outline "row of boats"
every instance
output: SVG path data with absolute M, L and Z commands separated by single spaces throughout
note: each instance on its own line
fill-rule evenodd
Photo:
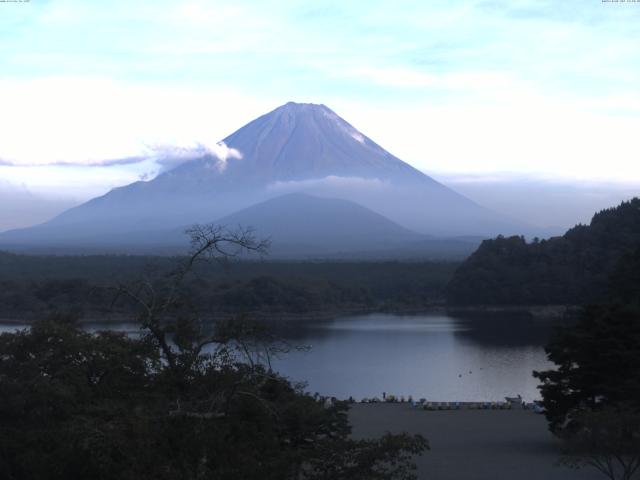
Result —
M 520 396 L 516 397 L 505 397 L 505 401 L 479 402 L 438 402 L 428 401 L 423 398 L 416 401 L 410 396 L 405 399 L 404 397 L 396 397 L 392 395 L 386 395 L 383 399 L 377 397 L 369 398 L 363 398 L 360 403 L 409 403 L 416 408 L 433 411 L 438 410 L 502 410 L 521 409 L 532 410 L 538 413 L 543 413 L 544 409 L 539 402 L 524 402 Z
M 428 401 L 424 398 L 415 401 L 411 396 L 406 397 L 402 396 L 388 395 L 385 393 L 382 399 L 378 397 L 364 398 L 358 403 L 388 403 L 392 404 L 397 403 L 407 403 L 416 408 L 433 411 L 438 410 L 504 410 L 519 409 L 532 410 L 537 413 L 544 413 L 544 408 L 541 403 L 536 401 L 528 403 L 524 402 L 521 396 L 513 397 L 505 397 L 505 401 L 479 402 L 438 402 Z M 325 408 L 332 407 L 338 400 L 334 397 L 321 397 L 316 393 L 316 399 L 324 403 Z M 347 400 L 350 403 L 356 403 L 356 400 L 351 397 Z

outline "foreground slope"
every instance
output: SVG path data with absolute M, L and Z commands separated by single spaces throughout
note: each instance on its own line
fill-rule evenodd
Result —
M 562 452 L 559 444 L 549 431 L 544 417 L 529 410 L 476 410 L 424 411 L 407 404 L 357 404 L 351 407 L 349 414 L 355 438 L 374 438 L 384 432 L 402 432 L 419 433 L 428 438 L 433 449 L 417 459 L 417 480 L 500 480 L 507 479 L 530 480 L 597 480 L 605 477 L 594 469 L 575 469 L 560 463 Z

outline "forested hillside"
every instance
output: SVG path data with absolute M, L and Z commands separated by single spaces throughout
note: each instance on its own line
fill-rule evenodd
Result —
M 195 268 L 194 275 L 184 286 L 194 307 L 204 315 L 213 317 L 220 313 L 258 313 L 262 315 L 287 314 L 332 313 L 346 311 L 390 310 L 420 309 L 444 301 L 444 289 L 458 263 L 436 262 L 291 262 L 238 261 L 223 265 L 215 263 L 202 263 Z M 0 319 L 30 320 L 44 312 L 73 310 L 86 318 L 99 318 L 105 315 L 129 315 L 133 306 L 121 301 L 113 306 L 114 287 L 143 279 L 157 284 L 184 259 L 177 257 L 106 256 L 39 256 L 17 255 L 0 252 Z
M 623 257 L 632 253 L 640 246 L 640 199 L 635 198 L 616 207 L 597 212 L 589 225 L 578 225 L 566 232 L 564 236 L 528 242 L 522 237 L 500 237 L 484 241 L 480 246 L 457 270 L 447 288 L 447 299 L 450 304 L 463 305 L 519 305 L 582 304 L 602 301 L 611 294 L 608 281 L 610 276 L 623 261 Z

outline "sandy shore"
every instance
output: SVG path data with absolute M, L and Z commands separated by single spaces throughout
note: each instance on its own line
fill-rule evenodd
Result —
M 538 480 L 598 480 L 602 475 L 591 469 L 573 470 L 557 463 L 559 456 L 559 446 L 548 431 L 544 416 L 525 410 L 484 410 L 426 411 L 414 408 L 407 404 L 354 404 L 349 414 L 353 429 L 353 435 L 357 438 L 378 437 L 386 432 L 399 433 L 403 431 L 423 434 L 429 441 L 432 449 L 417 459 L 419 478 L 426 480 L 499 480 L 503 479 Z

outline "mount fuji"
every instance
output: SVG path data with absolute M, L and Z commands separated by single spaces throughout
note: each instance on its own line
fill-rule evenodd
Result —
M 325 106 L 290 102 L 252 121 L 219 143 L 223 155 L 204 150 L 201 155 L 159 175 L 150 181 L 141 181 L 111 190 L 106 194 L 66 211 L 44 224 L 0 234 L 0 246 L 39 247 L 106 247 L 111 243 L 133 245 L 163 238 L 157 232 L 174 230 L 191 224 L 216 221 L 247 208 L 286 194 L 303 193 L 322 199 L 344 199 L 382 216 L 399 229 L 423 235 L 445 237 L 508 234 L 527 230 L 522 224 L 483 207 L 443 185 L 388 152 Z

